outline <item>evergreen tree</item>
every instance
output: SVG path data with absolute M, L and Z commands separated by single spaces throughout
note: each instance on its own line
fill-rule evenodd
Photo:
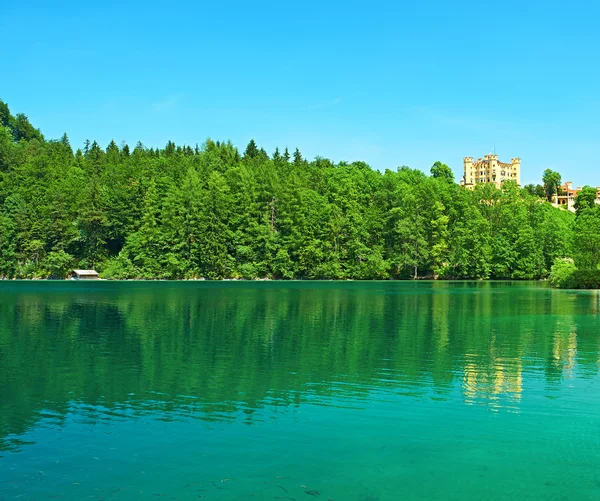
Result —
M 66 147 L 70 149 L 71 149 L 71 147 L 70 142 L 66 133 L 66 131 L 61 138 L 60 141 L 61 144 Z
M 202 214 L 202 238 L 200 246 L 201 252 L 201 269 L 205 277 L 213 279 L 227 277 L 230 265 L 228 251 L 228 243 L 230 239 L 230 232 L 227 224 L 231 210 L 231 200 L 228 187 L 222 175 L 217 172 L 212 172 L 208 179 Z
M 297 147 L 294 153 L 294 157 L 293 161 L 294 165 L 298 166 L 303 163 L 303 158 L 298 148 Z M 287 148 L 286 151 L 287 153 Z
M 44 138 L 43 137 L 38 129 L 35 129 L 31 124 L 27 116 L 23 114 L 17 114 L 14 119 L 12 124 L 13 132 L 16 141 L 22 141 L 20 140 L 30 141 L 34 139 L 40 140 Z
M 251 160 L 255 158 L 259 155 L 259 150 L 254 140 L 255 139 L 251 139 L 247 146 L 245 151 L 244 154 L 244 160 Z
M 10 114 L 10 110 L 7 104 L 0 99 L 0 124 L 4 127 L 10 127 L 12 120 L 12 115 Z

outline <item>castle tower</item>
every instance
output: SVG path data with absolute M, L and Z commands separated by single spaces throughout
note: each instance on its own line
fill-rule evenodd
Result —
M 489 154 L 484 157 L 485 160 L 487 160 L 487 164 L 485 166 L 485 182 L 493 182 L 498 186 L 497 179 L 498 155 L 494 154 Z
M 473 157 L 464 157 L 464 175 L 461 184 L 468 187 L 472 187 L 474 183 L 473 161 L 474 161 Z
M 521 162 L 520 158 L 512 158 L 511 162 L 513 173 L 515 174 L 514 178 L 519 186 L 520 186 L 520 174 Z

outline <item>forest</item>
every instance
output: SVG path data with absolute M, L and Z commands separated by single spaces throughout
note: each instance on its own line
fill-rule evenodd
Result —
M 57 140 L 48 140 L 21 114 L 12 115 L 7 104 L 0 100 L 0 278 L 64 278 L 72 268 L 95 268 L 106 279 L 395 279 L 422 278 L 459 279 L 536 279 L 548 277 L 554 261 L 568 259 L 587 269 L 597 268 L 600 254 L 600 207 L 583 201 L 577 215 L 551 206 L 532 188 L 524 189 L 509 181 L 500 190 L 490 183 L 469 191 L 458 185 L 449 166 L 437 161 L 428 174 L 405 166 L 381 172 L 360 161 L 335 163 L 325 158 L 305 159 L 299 149 L 277 148 L 271 155 L 251 140 L 243 152 L 227 141 L 206 140 L 201 146 L 179 145 L 169 141 L 164 148 L 147 148 L 140 142 L 132 148 L 112 141 L 105 148 L 91 140 L 74 152 L 66 134 Z

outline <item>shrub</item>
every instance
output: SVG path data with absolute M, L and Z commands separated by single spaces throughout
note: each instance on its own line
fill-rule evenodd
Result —
M 564 288 L 568 288 L 573 274 L 577 270 L 572 258 L 556 258 L 551 268 L 550 274 L 548 279 L 549 283 L 552 287 Z
M 136 278 L 139 274 L 135 267 L 126 255 L 122 252 L 117 256 L 108 260 L 105 264 L 103 271 L 100 274 L 101 278 L 122 280 L 132 278 Z
M 238 267 L 238 272 L 240 277 L 244 279 L 255 279 L 259 277 L 258 273 L 254 264 L 250 263 L 244 263 Z
M 50 252 L 45 258 L 42 264 L 48 274 L 48 278 L 64 279 L 72 266 L 73 267 L 74 257 L 62 250 L 58 251 Z
M 574 270 L 567 282 L 566 288 L 579 289 L 600 289 L 600 270 L 596 269 L 597 270 Z

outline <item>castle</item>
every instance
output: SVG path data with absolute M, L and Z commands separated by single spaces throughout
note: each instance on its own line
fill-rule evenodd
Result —
M 513 158 L 510 163 L 503 163 L 498 160 L 498 155 L 494 154 L 489 154 L 474 161 L 473 157 L 464 157 L 464 175 L 460 183 L 467 188 L 472 189 L 476 184 L 493 183 L 499 188 L 506 180 L 516 181 L 520 186 L 520 158 Z

